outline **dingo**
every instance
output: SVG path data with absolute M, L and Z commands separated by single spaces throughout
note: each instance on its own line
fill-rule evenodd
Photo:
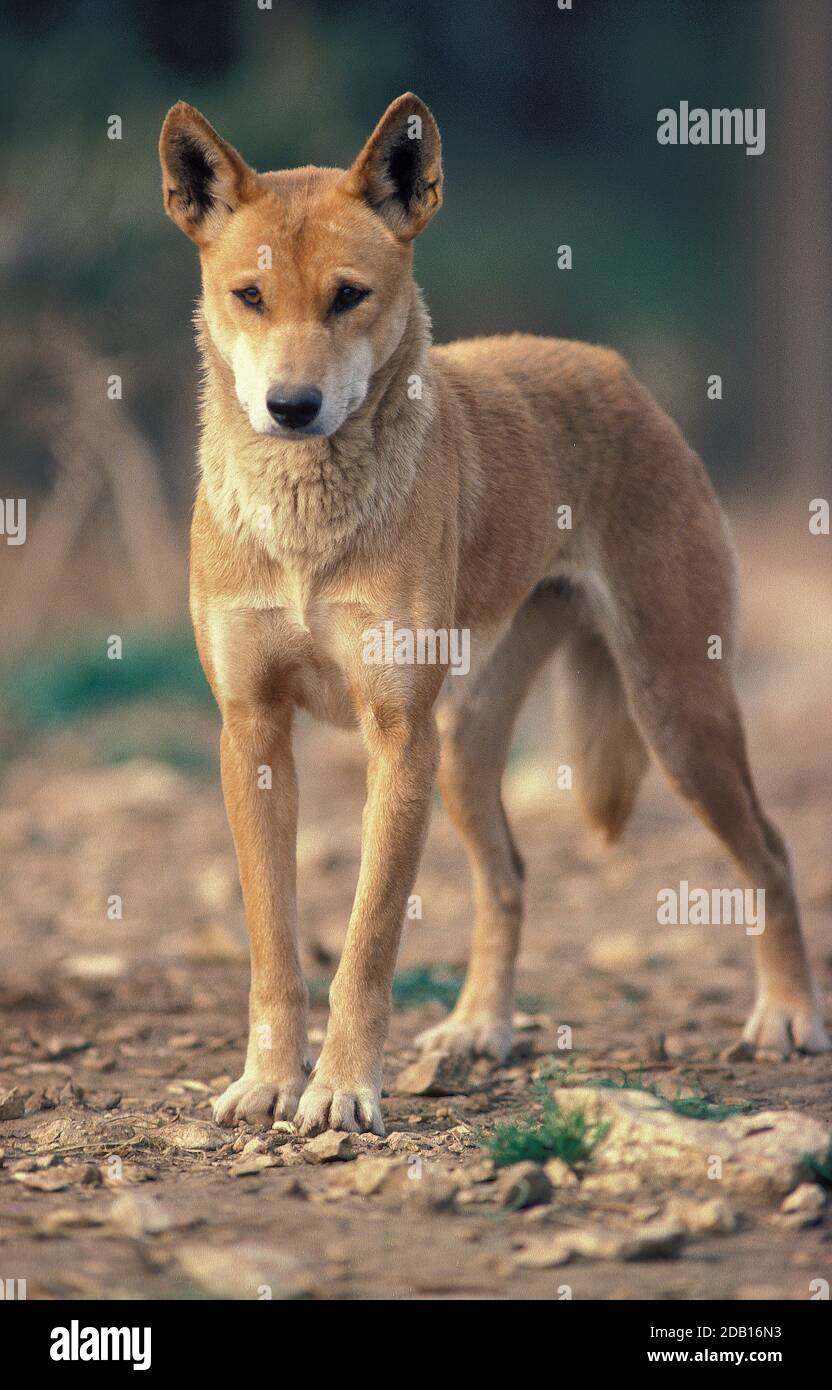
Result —
M 801 931 L 786 846 L 761 809 L 752 781 L 733 683 L 735 577 L 723 517 L 698 457 L 617 355 L 603 348 L 520 335 L 431 347 L 428 314 L 412 276 L 413 242 L 443 201 L 440 139 L 433 117 L 419 98 L 405 93 L 390 106 L 349 171 L 310 167 L 260 175 L 191 107 L 180 102 L 167 114 L 160 141 L 166 212 L 199 247 L 203 288 L 197 331 L 203 361 L 201 473 L 192 530 L 191 606 L 199 653 L 222 714 L 221 780 L 238 859 L 251 945 L 250 1039 L 243 1075 L 214 1104 L 220 1123 L 294 1117 L 304 1135 L 331 1129 L 383 1131 L 380 1103 L 382 1058 L 398 944 L 427 826 L 435 776 L 470 856 L 477 904 L 472 956 L 462 996 L 448 1020 L 420 1037 L 423 1047 L 505 1058 L 510 1048 L 513 976 L 521 920 L 523 867 L 505 818 L 499 788 L 514 720 L 533 676 L 560 646 L 574 697 L 575 764 L 586 813 L 611 839 L 624 828 L 646 765 L 648 748 L 730 851 L 750 885 L 766 892 L 766 929 L 756 940 L 760 988 L 744 1037 L 762 1049 L 829 1048 Z M 360 873 L 342 958 L 331 987 L 327 1039 L 309 1076 L 306 995 L 296 944 L 296 779 L 291 751 L 294 708 L 363 732 L 369 761 Z M 390 623 L 410 631 L 472 631 L 472 673 L 454 681 L 443 662 L 381 663 L 363 660 L 363 634 Z M 723 659 L 709 659 L 709 638 L 722 637 Z M 264 763 L 272 770 L 269 790 L 257 773 Z

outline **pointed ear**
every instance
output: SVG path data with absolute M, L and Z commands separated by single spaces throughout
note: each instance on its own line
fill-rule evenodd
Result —
M 254 183 L 255 175 L 239 154 L 221 138 L 201 113 L 186 103 L 178 102 L 168 113 L 162 128 L 159 150 L 163 176 L 163 192 L 165 209 L 174 222 L 199 246 L 206 246 L 216 237 L 229 217 L 249 193 Z
M 441 144 L 437 126 L 428 108 L 413 93 L 405 93 L 392 103 L 378 124 L 347 175 L 347 186 L 352 195 L 363 198 L 401 241 L 411 241 L 426 225 L 442 203 L 442 183 Z

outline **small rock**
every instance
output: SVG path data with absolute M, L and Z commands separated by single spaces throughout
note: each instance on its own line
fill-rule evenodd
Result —
M 281 1154 L 283 1166 L 287 1167 L 296 1166 L 303 1166 L 305 1162 L 303 1155 L 303 1150 L 288 1145 Z
M 551 1027 L 551 1020 L 549 1016 L 544 1014 L 532 1014 L 517 1010 L 512 1016 L 512 1026 L 515 1031 L 526 1031 L 545 1030 Z
M 60 1060 L 86 1050 L 91 1046 L 90 1041 L 80 1035 L 70 1036 L 55 1035 L 45 1042 L 45 1051 L 52 1060 Z
M 576 1174 L 570 1166 L 559 1158 L 552 1158 L 545 1163 L 544 1171 L 553 1187 L 575 1187 L 579 1185 L 579 1180 Z
M 282 1247 L 234 1242 L 226 1247 L 205 1244 L 185 1245 L 178 1251 L 178 1259 L 183 1272 L 193 1281 L 217 1297 L 257 1300 L 267 1297 L 278 1301 L 316 1292 L 314 1279 L 302 1263 Z
M 816 1225 L 821 1221 L 825 1205 L 825 1194 L 818 1185 L 811 1183 L 802 1183 L 785 1198 L 780 1209 L 790 1226 L 801 1229 Z
M 13 1178 L 29 1189 L 45 1192 L 60 1191 L 74 1185 L 82 1185 L 86 1186 L 99 1185 L 101 1181 L 101 1174 L 96 1164 L 61 1165 L 34 1172 L 14 1172 Z
M 596 1192 L 615 1197 L 621 1197 L 635 1194 L 641 1188 L 641 1179 L 638 1173 L 626 1170 L 603 1173 L 591 1173 L 584 1177 L 581 1185 L 583 1191 L 589 1193 Z
M 638 1232 L 623 1238 L 620 1242 L 615 1256 L 625 1261 L 633 1261 L 666 1258 L 673 1258 L 681 1248 L 687 1238 L 687 1231 L 681 1222 L 670 1220 L 650 1222 Z
M 65 976 L 78 979 L 101 980 L 117 978 L 126 972 L 127 964 L 126 957 L 113 954 L 93 954 L 85 953 L 65 957 L 60 964 L 60 969 Z
M 456 1202 L 459 1207 L 465 1207 L 473 1205 L 493 1203 L 495 1194 L 486 1184 L 478 1184 L 465 1187 L 457 1187 Z
M 397 1204 L 406 1203 L 432 1210 L 443 1210 L 454 1204 L 456 1193 L 456 1184 L 451 1178 L 420 1162 L 403 1158 L 376 1158 L 362 1156 L 349 1172 L 348 1189 L 358 1195 L 366 1197 L 377 1196 L 395 1200 Z
M 569 1263 L 572 1259 L 634 1261 L 674 1257 L 683 1244 L 686 1237 L 685 1228 L 677 1222 L 661 1222 L 644 1228 L 638 1232 L 625 1235 L 597 1230 L 572 1231 L 528 1243 L 516 1258 L 516 1263 L 523 1267 L 546 1268 Z
M 165 1145 L 180 1151 L 211 1151 L 223 1147 L 228 1141 L 228 1136 L 219 1127 L 208 1121 L 175 1122 L 160 1131 L 160 1137 Z
M 242 1147 L 242 1153 L 245 1155 L 266 1153 L 266 1145 L 262 1137 L 256 1136 L 247 1140 Z
M 467 1167 L 459 1168 L 456 1173 L 457 1186 L 464 1189 L 479 1184 L 487 1183 L 494 1180 L 497 1171 L 493 1159 L 486 1157 Z
M 418 1153 L 423 1149 L 424 1140 L 417 1136 L 404 1131 L 392 1131 L 387 1138 L 387 1147 L 391 1153 Z
M 108 1112 L 118 1108 L 122 1100 L 122 1092 L 111 1092 L 97 1100 L 95 1108 L 103 1112 Z
M 297 1147 L 301 1142 L 296 1135 L 284 1132 L 268 1132 L 264 1138 L 265 1147 L 265 1151 L 270 1152 L 274 1152 L 285 1147 L 288 1153 L 290 1147 Z M 354 1136 L 358 1140 L 362 1139 L 366 1136 Z
M 283 1159 L 279 1154 L 263 1153 L 252 1153 L 244 1156 L 229 1166 L 229 1175 L 235 1177 L 241 1177 L 253 1175 L 269 1168 L 283 1166 Z
M 671 1199 L 665 1210 L 666 1219 L 681 1222 L 690 1234 L 729 1234 L 734 1232 L 738 1225 L 737 1215 L 726 1198 L 719 1196 L 703 1202 L 679 1197 Z
M 597 936 L 590 941 L 587 953 L 590 964 L 598 969 L 614 972 L 637 969 L 647 964 L 649 957 L 642 938 L 635 934 L 627 931 L 620 931 Z
M 361 1157 L 350 1172 L 350 1189 L 361 1196 L 375 1195 L 391 1185 L 395 1186 L 402 1178 L 406 1179 L 407 1161 L 402 1159 Z
M 107 1223 L 117 1231 L 132 1238 L 158 1234 L 171 1228 L 173 1223 L 169 1214 L 156 1199 L 150 1196 L 126 1193 L 117 1198 L 111 1206 Z
M 105 1219 L 101 1212 L 92 1209 L 91 1204 L 85 1203 L 83 1207 L 71 1208 L 58 1208 L 45 1212 L 34 1228 L 38 1234 L 48 1236 L 60 1234 L 68 1231 L 105 1225 Z
M 496 1194 L 500 1204 L 504 1209 L 517 1210 L 550 1202 L 553 1194 L 552 1184 L 547 1174 L 539 1164 L 528 1161 L 513 1164 L 502 1169 L 498 1177 Z
M 468 1058 L 437 1052 L 425 1054 L 401 1072 L 395 1085 L 395 1094 L 446 1096 L 464 1094 L 470 1068 Z
M 25 1112 L 25 1099 L 19 1092 L 18 1088 L 16 1087 L 0 1095 L 0 1120 L 8 1120 L 22 1118 Z
M 356 1158 L 358 1151 L 355 1134 L 348 1132 L 329 1131 L 307 1141 L 302 1151 L 303 1160 L 307 1163 L 316 1164 L 337 1161 L 348 1161 Z
M 86 1106 L 86 1094 L 84 1088 L 70 1079 L 68 1079 L 59 1090 L 57 1094 L 58 1103 L 79 1106 Z
M 825 1196 L 822 1190 L 818 1185 L 810 1183 L 802 1183 L 787 1196 L 782 1203 L 781 1209 L 785 1214 L 797 1211 L 821 1211 L 825 1203 Z
M 519 1267 L 534 1268 L 548 1268 L 566 1264 L 578 1256 L 588 1259 L 614 1259 L 618 1246 L 614 1239 L 602 1233 L 587 1231 L 573 1231 L 550 1237 L 542 1237 L 528 1242 L 515 1257 L 515 1262 Z

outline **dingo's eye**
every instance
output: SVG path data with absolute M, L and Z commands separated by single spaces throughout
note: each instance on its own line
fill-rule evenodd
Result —
M 242 289 L 233 291 L 236 297 L 251 307 L 258 308 L 262 303 L 262 294 L 256 286 L 248 286 Z
M 354 307 L 368 296 L 372 292 L 367 289 L 349 285 L 342 285 L 337 291 L 334 297 L 331 308 L 332 313 L 339 314 Z

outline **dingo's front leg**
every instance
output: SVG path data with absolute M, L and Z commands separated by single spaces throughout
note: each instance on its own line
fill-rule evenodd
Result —
M 382 1053 L 391 1009 L 391 986 L 405 910 L 417 869 L 428 821 L 438 754 L 438 737 L 432 715 L 429 711 L 417 721 L 403 717 L 386 729 L 370 714 L 367 735 L 369 747 L 368 794 L 364 812 L 360 876 L 342 959 L 330 990 L 330 1018 L 323 1050 L 298 1107 L 297 1120 L 303 1135 L 333 1130 L 384 1132 L 380 1106 Z
M 237 852 L 251 951 L 250 1030 L 244 1073 L 213 1104 L 216 1122 L 229 1125 L 238 1121 L 265 1122 L 273 1115 L 291 1120 L 306 1081 L 307 994 L 299 964 L 296 927 L 296 862 L 297 784 L 291 748 L 291 709 L 285 705 L 227 703 L 223 710 L 224 722 L 221 744 L 221 768 L 225 804 Z

